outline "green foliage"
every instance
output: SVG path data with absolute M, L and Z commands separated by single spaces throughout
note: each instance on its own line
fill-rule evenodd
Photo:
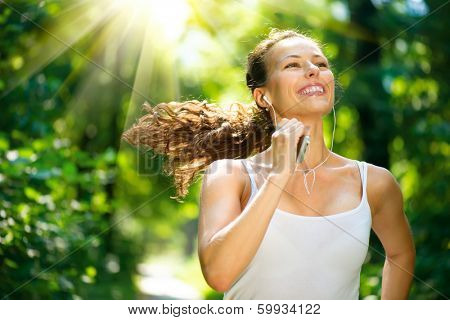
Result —
M 153 104 L 163 101 L 201 99 L 225 104 L 233 100 L 249 102 L 252 98 L 245 86 L 245 57 L 269 27 L 294 28 L 307 32 L 325 43 L 324 50 L 343 89 L 342 99 L 336 106 L 337 125 L 333 150 L 339 154 L 388 168 L 400 183 L 404 197 L 405 211 L 412 228 L 417 251 L 416 274 L 410 299 L 441 299 L 449 295 L 449 270 L 448 199 L 450 94 L 447 67 L 450 48 L 443 22 L 448 18 L 448 6 L 437 10 L 442 1 L 375 1 L 333 0 L 299 3 L 294 1 L 189 1 L 192 11 L 182 35 L 177 43 L 160 45 L 162 27 L 146 30 L 143 18 L 129 19 L 125 12 L 112 13 L 100 5 L 107 2 L 79 2 L 65 1 L 8 1 L 19 11 L 49 31 L 51 35 L 2 3 L 0 11 L 0 185 L 0 296 L 12 299 L 132 298 L 137 296 L 135 287 L 136 265 L 148 256 L 175 250 L 188 257 L 195 255 L 200 183 L 193 185 L 183 205 L 172 201 L 171 179 L 161 174 L 161 160 L 120 145 L 120 133 L 140 115 L 140 105 L 147 99 Z M 385 252 L 373 232 L 370 250 L 361 274 L 361 298 L 379 299 L 384 258 L 375 251 Z M 189 278 L 202 283 L 197 286 L 206 299 L 221 299 L 223 294 L 206 288 L 199 269 L 191 260 Z M 324 119 L 327 146 L 331 144 L 332 115 Z M 71 45 L 70 49 L 55 38 Z
M 9 298 L 38 298 L 42 299 L 89 298 L 133 298 L 133 289 L 130 274 L 134 266 L 134 258 L 125 239 L 118 239 L 117 233 L 113 228 L 111 213 L 114 209 L 115 203 L 108 194 L 116 175 L 115 160 L 115 152 L 110 149 L 101 154 L 91 155 L 71 145 L 68 141 L 48 136 L 44 138 L 31 140 L 23 134 L 13 131 L 9 139 L 3 132 L 0 136 L 0 158 L 1 186 L 0 203 L 0 275 L 3 280 L 0 285 L 0 294 Z M 7 150 L 7 145 L 19 147 Z

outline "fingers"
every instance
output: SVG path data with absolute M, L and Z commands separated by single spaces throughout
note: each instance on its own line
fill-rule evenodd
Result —
M 300 125 L 295 128 L 295 132 L 301 134 L 304 132 L 306 132 L 305 127 L 302 125 Z
M 293 118 L 291 119 L 283 118 L 278 125 L 278 126 L 277 130 L 280 131 L 278 130 L 284 129 L 294 122 L 297 119 Z
M 282 120 L 278 122 L 277 127 L 274 129 L 277 131 L 285 126 L 288 121 L 289 123 L 289 119 L 285 118 L 282 118 Z
M 297 118 L 292 118 L 287 121 L 283 122 L 283 124 L 278 130 L 279 132 L 283 132 L 284 133 L 288 131 L 293 130 L 293 128 L 301 127 L 302 128 L 304 127 L 303 123 L 296 119 Z

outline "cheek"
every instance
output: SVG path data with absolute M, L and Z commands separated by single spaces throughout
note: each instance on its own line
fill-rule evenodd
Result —
M 328 71 L 322 74 L 322 77 L 330 89 L 334 89 L 334 76 L 332 72 Z
M 295 73 L 296 72 L 290 72 L 292 73 L 287 73 L 283 75 L 283 76 L 279 78 L 278 88 L 279 90 L 284 92 L 293 90 L 297 87 L 300 75 Z
M 295 84 L 298 78 L 298 74 L 297 76 L 293 73 L 291 74 L 279 74 L 271 79 L 272 80 L 270 84 L 269 83 L 270 89 L 270 90 L 274 95 L 281 96 L 285 93 L 286 93 L 286 89 L 291 90 L 292 87 L 295 87 Z

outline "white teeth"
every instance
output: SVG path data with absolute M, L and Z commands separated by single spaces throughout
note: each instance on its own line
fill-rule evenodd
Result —
M 323 93 L 323 88 L 319 86 L 312 86 L 302 91 L 301 90 L 301 94 L 308 94 L 312 92 L 318 92 Z

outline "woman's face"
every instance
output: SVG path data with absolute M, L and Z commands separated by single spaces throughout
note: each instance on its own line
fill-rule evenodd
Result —
M 266 63 L 268 75 L 268 81 L 266 85 L 266 94 L 279 115 L 286 118 L 291 118 L 295 115 L 302 116 L 307 116 L 315 114 L 323 115 L 328 113 L 331 109 L 334 103 L 334 76 L 329 67 L 328 61 L 316 44 L 306 39 L 298 37 L 285 39 L 277 43 L 270 49 L 266 58 Z

